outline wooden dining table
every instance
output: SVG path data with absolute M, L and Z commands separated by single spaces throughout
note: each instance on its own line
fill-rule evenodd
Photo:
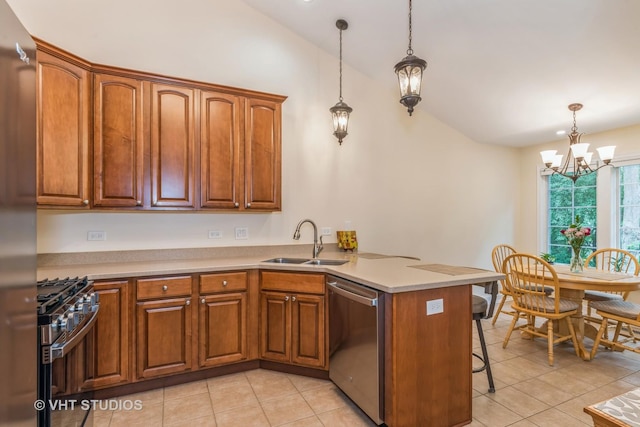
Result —
M 590 350 L 586 351 L 584 340 L 586 338 L 595 339 L 598 328 L 584 320 L 583 311 L 584 294 L 586 290 L 605 291 L 629 291 L 640 290 L 640 276 L 636 276 L 627 274 L 594 269 L 595 268 L 585 268 L 583 272 L 579 273 L 575 273 L 571 272 L 568 265 L 557 264 L 552 266 L 556 272 L 558 277 L 560 290 L 560 297 L 576 302 L 580 307 L 577 313 L 571 317 L 577 334 L 579 348 L 578 351 L 581 358 L 585 360 L 590 360 Z M 562 332 L 566 332 L 562 330 L 565 325 L 558 325 Z

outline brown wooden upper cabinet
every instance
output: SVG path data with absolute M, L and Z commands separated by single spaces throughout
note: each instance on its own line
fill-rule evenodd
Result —
M 286 97 L 99 65 L 90 64 L 38 39 L 38 202 L 40 206 L 147 210 L 242 210 L 277 211 L 281 209 L 281 105 Z
M 93 137 L 94 159 L 94 206 L 115 207 L 134 207 L 143 205 L 144 163 L 143 93 L 143 82 L 137 79 L 98 73 L 94 73 L 94 128 Z
M 182 208 L 195 208 L 195 176 L 196 172 L 195 155 L 195 103 L 196 94 L 194 89 L 175 85 L 151 83 L 151 207 Z
M 64 59 L 38 49 L 37 59 L 37 202 L 40 206 L 90 208 L 89 198 L 90 190 L 89 146 L 90 134 L 89 130 L 91 107 L 91 85 L 90 72 L 79 62 L 70 57 Z

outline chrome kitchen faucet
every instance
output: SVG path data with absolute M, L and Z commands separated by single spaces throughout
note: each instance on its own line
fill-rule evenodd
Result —
M 297 225 L 293 237 L 294 240 L 300 240 L 300 229 L 302 225 L 306 222 L 310 223 L 313 227 L 314 231 L 313 254 L 313 258 L 316 258 L 323 249 L 322 235 L 320 236 L 320 240 L 318 244 L 318 239 L 317 226 L 312 220 L 308 219 L 302 219 Z

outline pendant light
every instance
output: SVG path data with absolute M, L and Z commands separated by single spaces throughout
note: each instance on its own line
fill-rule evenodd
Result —
M 412 44 L 412 1 L 409 0 L 409 43 L 407 52 L 407 56 L 395 65 L 395 71 L 397 75 L 399 84 L 401 98 L 399 103 L 407 107 L 410 117 L 414 109 L 413 107 L 418 104 L 421 99 L 420 95 L 422 75 L 424 70 L 427 66 L 427 62 L 413 55 Z
M 348 29 L 348 23 L 342 19 L 336 20 L 336 26 L 340 31 L 340 50 L 339 87 L 339 102 L 329 109 L 332 115 L 334 131 L 333 135 L 337 138 L 340 145 L 342 144 L 343 138 L 347 136 L 349 116 L 353 109 L 343 102 L 342 93 L 342 31 Z

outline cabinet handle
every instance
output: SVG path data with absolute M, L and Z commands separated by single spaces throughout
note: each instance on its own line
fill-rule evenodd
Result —
M 142 205 L 142 201 L 140 200 L 136 200 L 136 204 L 137 206 L 141 206 Z
M 295 302 L 296 300 L 296 296 L 292 296 L 291 300 L 293 301 L 291 302 Z
M 251 203 L 247 203 L 246 206 L 248 208 L 252 207 L 251 206 Z
M 289 296 L 285 296 L 284 300 L 287 301 L 289 301 Z
M 222 285 L 224 287 L 226 287 L 228 283 L 227 282 L 226 280 L 223 280 Z
M 163 291 L 167 291 L 168 290 L 168 286 L 167 285 L 163 285 L 162 289 Z
M 190 299 L 186 300 L 185 304 L 188 305 L 190 305 Z
M 202 304 L 205 304 L 206 300 L 205 302 L 205 298 L 202 298 L 201 301 Z
M 234 207 L 237 207 L 235 208 L 239 207 L 239 202 L 235 202 L 234 205 Z
M 89 200 L 86 199 L 81 202 L 85 205 L 88 205 L 89 204 Z

